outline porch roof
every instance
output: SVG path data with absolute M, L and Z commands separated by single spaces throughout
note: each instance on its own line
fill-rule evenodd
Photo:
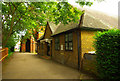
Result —
M 38 39 L 36 40 L 39 41 L 43 39 L 44 37 L 44 35 L 43 35 Z
M 42 42 L 46 42 L 51 43 L 51 40 L 53 39 L 43 39 L 39 41 Z

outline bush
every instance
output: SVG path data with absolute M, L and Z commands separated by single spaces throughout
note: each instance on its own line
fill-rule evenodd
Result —
M 8 57 L 7 55 L 8 59 L 13 53 L 14 52 L 9 49 L 11 48 L 8 48 Z
M 120 30 L 116 30 L 118 29 L 114 30 L 111 30 L 102 32 L 98 32 L 95 36 L 95 41 L 96 39 L 95 44 L 96 53 L 97 59 L 96 57 L 97 63 L 97 68 L 100 78 L 105 79 L 120 79 L 120 74 L 119 67 L 120 69 L 119 62 L 120 64 L 119 58 L 120 60 L 120 54 L 119 56 L 120 52 Z

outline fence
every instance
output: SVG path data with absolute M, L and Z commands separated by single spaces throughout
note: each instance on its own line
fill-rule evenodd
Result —
M 0 61 L 3 61 L 8 55 L 8 48 L 4 48 L 0 49 Z

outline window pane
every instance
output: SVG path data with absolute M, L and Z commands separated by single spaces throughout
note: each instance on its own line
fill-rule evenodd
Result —
M 69 41 L 72 41 L 73 36 L 71 32 L 69 35 Z
M 65 37 L 65 41 L 68 41 L 68 34 L 66 34 Z
M 56 37 L 55 40 L 55 50 L 59 50 L 59 37 Z
M 66 50 L 68 50 L 68 47 L 66 47 Z
M 72 50 L 73 49 L 72 45 L 71 48 L 69 45 L 69 50 Z
M 68 43 L 65 43 L 65 49 L 68 50 Z
M 69 42 L 69 46 L 71 47 L 72 46 L 72 42 Z
M 65 47 L 69 46 L 67 45 L 69 44 L 65 43 Z
M 74 49 L 71 47 L 73 47 L 73 43 L 71 42 L 69 42 L 69 50 L 70 50 Z
M 70 47 L 70 50 L 73 50 L 73 47 Z

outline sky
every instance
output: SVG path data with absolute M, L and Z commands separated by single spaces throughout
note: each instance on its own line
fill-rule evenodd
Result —
M 86 6 L 82 7 L 84 8 L 90 9 L 102 12 L 114 17 L 117 17 L 118 15 L 118 3 L 120 0 L 105 0 L 101 2 L 94 1 L 96 2 L 93 2 L 93 5 L 90 7 Z M 77 7 L 81 7 L 72 0 L 68 0 L 69 3 L 73 5 L 76 5 Z M 95 0 L 90 0 L 93 1 Z

